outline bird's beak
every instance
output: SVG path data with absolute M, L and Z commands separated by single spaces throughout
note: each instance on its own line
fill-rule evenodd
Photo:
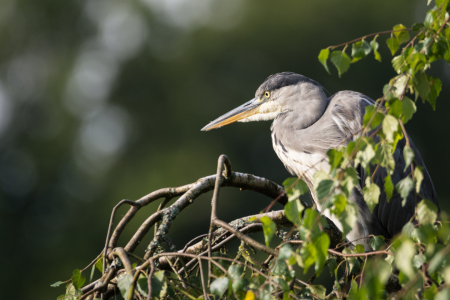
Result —
M 258 113 L 260 108 L 259 106 L 262 102 L 256 97 L 251 100 L 236 108 L 221 116 L 215 120 L 211 122 L 203 128 L 202 127 L 201 131 L 206 131 L 224 126 L 230 124 L 248 117 Z

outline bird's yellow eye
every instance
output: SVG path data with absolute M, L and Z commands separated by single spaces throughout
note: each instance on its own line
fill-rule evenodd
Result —
M 264 94 L 266 98 L 270 98 L 270 92 L 268 91 L 267 90 Z

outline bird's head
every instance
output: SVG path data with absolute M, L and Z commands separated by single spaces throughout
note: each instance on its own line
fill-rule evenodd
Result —
M 221 116 L 204 127 L 201 131 L 206 131 L 217 128 L 236 122 L 266 121 L 275 119 L 279 114 L 289 111 L 297 111 L 301 114 L 309 114 L 318 111 L 323 112 L 327 102 L 327 98 L 323 90 L 324 88 L 317 82 L 302 75 L 290 72 L 283 72 L 269 76 L 260 86 L 257 90 L 253 99 Z

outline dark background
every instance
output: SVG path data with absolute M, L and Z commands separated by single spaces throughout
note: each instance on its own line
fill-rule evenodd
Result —
M 390 63 L 392 58 L 385 44 L 386 36 L 378 37 L 383 63 L 376 62 L 372 56 L 354 65 L 340 80 L 334 67 L 330 76 L 316 59 L 320 49 L 403 23 L 408 27 L 423 20 L 427 10 L 426 1 L 394 1 L 324 0 L 308 1 L 226 0 L 152 0 L 130 1 L 108 0 L 1 0 L 0 5 L 0 242 L 2 299 L 53 299 L 64 293 L 64 288 L 51 288 L 50 283 L 70 278 L 73 270 L 83 268 L 102 250 L 111 209 L 121 199 L 136 199 L 158 188 L 183 185 L 215 172 L 218 156 L 224 152 L 231 160 L 234 170 L 256 174 L 281 183 L 289 175 L 272 149 L 268 122 L 235 124 L 209 132 L 199 132 L 202 127 L 220 115 L 252 98 L 256 89 L 268 75 L 283 71 L 295 71 L 318 81 L 331 93 L 346 89 L 359 91 L 375 99 L 381 96 L 382 87 L 395 74 Z M 449 67 L 437 61 L 429 73 L 442 79 L 443 89 L 434 112 L 428 104 L 417 103 L 419 111 L 406 127 L 423 156 L 436 187 L 442 208 L 448 210 L 449 122 Z M 208 231 L 211 194 L 200 198 L 180 215 L 171 230 L 170 236 L 178 247 L 197 235 Z M 252 193 L 225 189 L 221 195 L 219 216 L 226 220 L 257 213 L 269 203 L 269 199 Z M 144 219 L 157 208 L 155 203 L 143 209 L 124 235 L 128 237 Z

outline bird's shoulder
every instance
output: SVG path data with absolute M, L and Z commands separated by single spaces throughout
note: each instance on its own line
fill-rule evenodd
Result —
M 361 93 L 353 91 L 347 90 L 345 91 L 340 91 L 329 97 L 329 102 L 330 108 L 340 107 L 345 109 L 352 110 L 360 109 L 362 107 L 375 104 L 375 101 L 369 97 Z
M 352 91 L 341 91 L 329 97 L 329 104 L 326 112 L 328 118 L 334 121 L 335 124 L 344 136 L 354 133 L 361 129 L 363 122 L 363 117 L 365 113 L 365 107 L 376 103 L 371 98 L 361 93 Z

